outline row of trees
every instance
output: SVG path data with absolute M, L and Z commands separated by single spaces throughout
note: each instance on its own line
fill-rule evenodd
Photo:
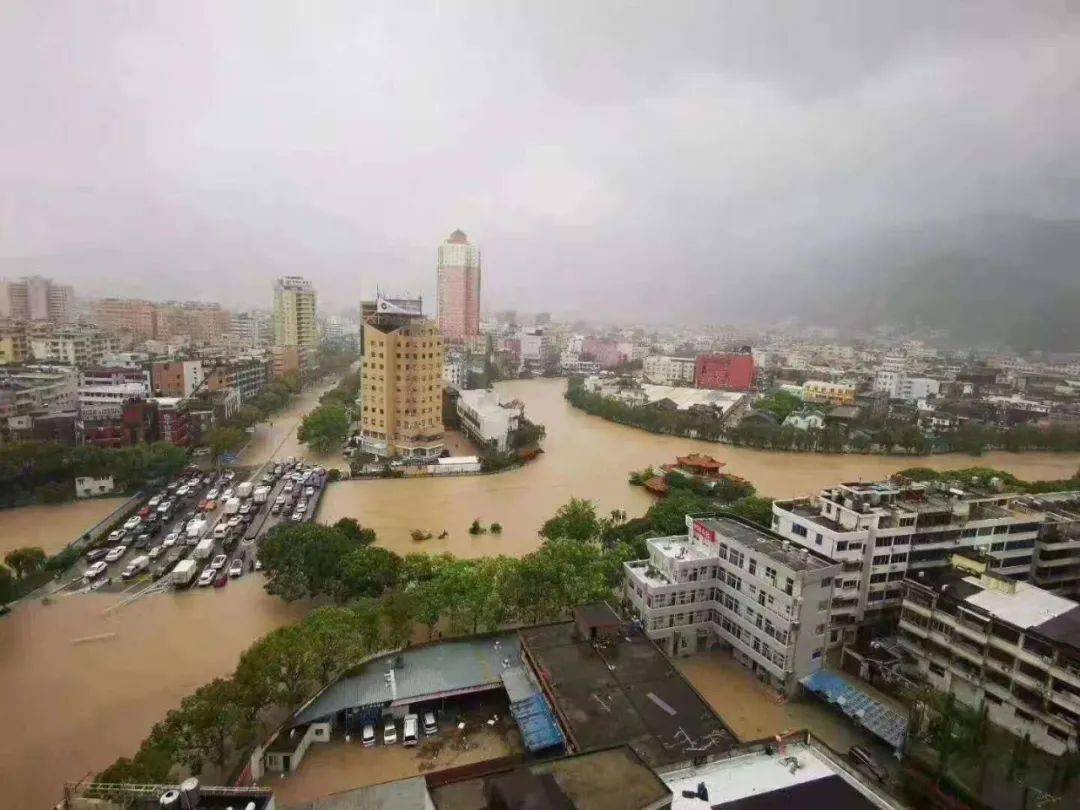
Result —
M 949 470 L 936 470 L 924 467 L 912 467 L 901 470 L 894 474 L 917 482 L 946 481 L 953 480 L 965 482 L 977 481 L 980 486 L 989 488 L 993 479 L 999 479 L 1005 489 L 1011 492 L 1038 493 L 1080 489 L 1080 467 L 1070 479 L 1027 481 L 1005 471 L 992 468 L 977 467 Z
M 713 441 L 722 440 L 724 431 L 724 421 L 711 409 L 705 408 L 686 411 L 660 407 L 656 405 L 642 406 L 629 405 L 608 397 L 585 390 L 579 377 L 570 377 L 565 397 L 573 406 L 593 415 L 615 422 L 657 433 L 697 438 Z
M 52 442 L 25 441 L 0 446 L 0 508 L 22 505 L 36 501 L 60 502 L 74 497 L 74 478 L 81 476 L 105 477 L 112 476 L 119 491 L 130 491 L 143 486 L 149 481 L 163 481 L 172 477 L 187 464 L 187 450 L 164 442 L 114 449 L 92 446 L 68 447 Z
M 345 375 L 336 387 L 322 395 L 319 406 L 304 417 L 298 430 L 298 438 L 317 453 L 327 453 L 340 447 L 349 434 L 349 429 L 355 416 L 355 403 L 361 387 L 361 376 L 355 372 Z

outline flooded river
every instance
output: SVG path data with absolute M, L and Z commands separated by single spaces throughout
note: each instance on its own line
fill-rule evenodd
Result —
M 562 397 L 566 382 L 557 379 L 503 382 L 498 386 L 505 395 L 522 399 L 529 418 L 546 426 L 545 453 L 525 467 L 502 474 L 439 479 L 356 481 L 336 483 L 325 494 L 318 518 L 326 523 L 350 515 L 379 532 L 380 543 L 401 553 L 419 550 L 434 553 L 448 551 L 459 556 L 526 553 L 537 546 L 537 527 L 572 496 L 593 499 L 603 511 L 621 508 L 633 515 L 642 513 L 652 501 L 642 489 L 627 485 L 628 471 L 672 461 L 676 455 L 696 451 L 710 454 L 727 463 L 726 471 L 749 479 L 764 496 L 783 497 L 806 495 L 841 480 L 874 479 L 908 466 L 926 466 L 943 469 L 981 465 L 1001 468 L 1028 479 L 1067 478 L 1078 469 L 1080 454 L 990 453 L 976 459 L 966 455 L 944 455 L 924 457 L 802 454 L 769 452 L 657 435 L 605 421 L 571 408 Z M 473 519 L 503 525 L 502 535 L 471 536 L 466 531 Z M 449 538 L 415 543 L 408 537 L 411 529 L 422 529 L 437 535 L 446 528 Z
M 261 634 L 302 616 L 306 606 L 288 606 L 264 593 L 259 576 L 250 575 L 223 588 L 150 597 L 105 615 L 102 611 L 119 598 L 100 594 L 59 597 L 53 604 L 25 603 L 0 621 L 0 713 L 8 727 L 0 739 L 0 785 L 4 786 L 3 806 L 37 808 L 59 800 L 64 779 L 78 779 L 135 750 L 154 722 L 197 686 L 234 668 L 239 653 Z M 729 471 L 751 479 L 762 493 L 778 497 L 805 494 L 842 479 L 873 478 L 913 464 L 947 468 L 982 464 L 1000 467 L 1026 478 L 1068 478 L 1080 463 L 1080 455 L 990 454 L 976 461 L 964 455 L 925 458 L 804 455 L 762 452 L 659 436 L 609 423 L 570 408 L 562 398 L 563 380 L 538 380 L 500 384 L 504 393 L 524 400 L 530 418 L 547 426 L 546 453 L 522 469 L 496 475 L 439 479 L 341 482 L 330 486 L 319 518 L 329 522 L 347 514 L 378 530 L 381 543 L 400 551 L 449 551 L 464 556 L 525 553 L 535 547 L 537 526 L 573 495 L 593 499 L 604 509 L 621 508 L 640 514 L 651 501 L 640 489 L 626 485 L 626 473 L 696 449 L 727 461 Z M 48 508 L 31 520 L 17 520 L 18 511 L 0 513 L 0 535 L 7 548 L 33 544 L 59 548 L 80 530 L 67 522 L 68 509 L 106 508 L 96 501 Z M 294 438 L 299 416 L 316 403 L 318 391 L 300 397 L 289 413 L 258 429 L 239 463 L 259 464 L 273 457 L 307 455 Z M 473 519 L 504 524 L 503 535 L 471 537 L 466 530 Z M 413 543 L 407 535 L 412 528 L 451 532 L 448 540 Z M 319 458 L 320 463 L 340 463 L 338 456 Z M 98 640 L 73 643 L 79 639 L 105 635 Z M 87 527 L 97 519 L 86 514 Z

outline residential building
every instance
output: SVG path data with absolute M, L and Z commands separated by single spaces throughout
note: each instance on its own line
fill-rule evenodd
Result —
M 272 360 L 267 360 L 260 357 L 248 357 L 214 361 L 213 365 L 206 373 L 206 388 L 210 391 L 218 391 L 232 389 L 237 391 L 241 404 L 248 402 L 267 386 L 272 378 L 274 365 Z
M 912 402 L 932 396 L 937 396 L 940 392 L 941 382 L 932 378 L 911 376 L 904 372 L 881 367 L 875 374 L 874 385 L 874 390 L 888 395 L 890 399 L 896 399 Z
M 784 538 L 839 562 L 843 566 L 834 586 L 829 641 L 831 647 L 854 639 L 857 626 L 891 619 L 899 605 L 904 577 L 914 571 L 946 567 L 953 552 L 959 549 L 984 549 L 993 559 L 994 571 L 1017 578 L 1029 577 L 1035 544 L 1040 532 L 1041 516 L 1026 508 L 1013 505 L 1019 496 L 960 482 L 851 482 L 824 489 L 816 498 L 773 502 L 773 529 Z
M 795 545 L 763 527 L 733 517 L 686 517 L 688 534 L 647 540 L 648 559 L 625 563 L 625 594 L 648 634 L 670 655 L 683 655 L 719 647 L 730 649 L 735 658 L 777 689 L 792 695 L 800 679 L 822 667 L 834 579 L 842 566 L 818 553 Z
M 78 386 L 79 376 L 76 369 L 63 366 L 25 365 L 0 367 L 0 384 L 8 393 L 9 415 L 70 411 L 76 411 L 78 403 Z
M 521 331 L 516 337 L 518 352 L 519 372 L 527 372 L 535 374 L 543 373 L 545 363 L 552 357 L 554 349 L 551 337 L 548 331 L 542 328 L 529 328 Z
M 129 334 L 141 340 L 156 339 L 158 336 L 158 306 L 152 301 L 136 299 L 106 298 L 94 302 L 93 309 L 95 322 L 104 329 L 116 333 Z
M 912 661 L 904 667 L 907 673 L 977 710 L 985 707 L 988 719 L 1054 755 L 1077 751 L 1080 731 L 1080 604 L 993 571 L 987 557 L 954 553 L 950 567 L 916 572 L 903 581 L 903 594 L 898 640 Z
M 123 401 L 120 407 L 118 416 L 115 411 L 103 409 L 99 412 L 84 412 L 80 414 L 83 427 L 83 443 L 89 445 L 114 448 L 125 447 L 155 441 L 158 436 L 158 412 L 154 401 L 134 398 Z
M 1080 491 L 1048 492 L 1017 499 L 1012 506 L 1018 509 L 1029 509 L 1042 520 L 1035 546 L 1031 582 L 1039 587 L 1073 599 L 1080 598 Z
M 632 359 L 633 351 L 633 346 L 629 342 L 604 339 L 588 335 L 583 341 L 580 353 L 581 359 L 594 361 L 602 369 L 612 369 L 626 364 Z
M 376 313 L 365 323 L 361 397 L 361 443 L 363 449 L 378 456 L 411 459 L 437 458 L 443 452 L 442 394 L 443 344 L 438 327 L 422 316 L 422 301 L 378 298 Z
M 802 431 L 813 430 L 822 430 L 825 426 L 825 418 L 820 412 L 809 409 L 801 409 L 790 414 L 784 419 L 783 425 L 795 428 Z
M 49 321 L 55 324 L 66 324 L 72 321 L 74 302 L 73 288 L 69 285 L 57 285 L 50 279 L 39 276 L 27 276 L 14 281 L 7 282 L 0 289 L 0 295 L 6 294 L 6 301 L 0 307 L 0 316 L 25 321 Z
M 694 385 L 696 365 L 696 357 L 681 357 L 662 355 L 652 355 L 645 358 L 643 362 L 643 373 L 645 381 L 654 384 L 678 387 L 690 387 Z
M 451 387 L 459 390 L 466 387 L 468 374 L 468 366 L 466 357 L 460 353 L 448 354 L 444 360 L 442 375 L 443 382 Z
M 271 374 L 273 379 L 277 380 L 289 374 L 300 374 L 302 367 L 301 357 L 304 350 L 297 346 L 284 346 L 274 345 L 269 348 L 271 359 Z
M 802 397 L 805 402 L 813 404 L 828 405 L 836 407 L 855 405 L 856 395 L 856 386 L 847 382 L 833 382 L 821 380 L 807 380 L 802 387 Z
M 274 288 L 274 344 L 280 346 L 299 347 L 303 349 L 314 349 L 317 341 L 316 302 L 316 292 L 310 281 L 301 277 L 292 276 L 278 278 Z
M 481 281 L 481 259 L 479 247 L 471 244 L 465 233 L 456 229 L 438 248 L 437 259 L 437 291 L 438 326 L 444 338 L 449 341 L 459 341 L 479 334 Z
M 753 384 L 755 369 L 753 357 L 749 350 L 745 352 L 699 356 L 696 360 L 694 383 L 697 388 L 748 392 Z
M 230 328 L 233 341 L 236 345 L 252 349 L 264 346 L 270 339 L 272 330 L 271 319 L 262 312 L 241 312 L 233 314 Z
M 187 447 L 190 442 L 190 420 L 188 412 L 189 408 L 188 400 L 177 397 L 158 397 L 149 400 L 157 405 L 157 435 L 159 440 L 166 441 L 178 446 Z
M 95 419 L 118 418 L 122 415 L 124 404 L 131 400 L 142 400 L 147 398 L 148 394 L 146 382 L 121 382 L 104 385 L 80 385 L 78 392 L 79 414 L 86 419 Z
M 80 476 L 75 478 L 75 492 L 77 498 L 84 498 L 111 494 L 115 488 L 114 480 L 112 476 L 98 478 L 87 476 Z
M 81 366 L 100 364 L 105 354 L 120 350 L 120 340 L 114 335 L 91 326 L 60 326 L 41 324 L 32 324 L 27 327 L 27 343 L 30 354 L 36 362 Z
M 189 301 L 187 302 L 168 302 L 158 306 L 156 339 L 166 341 L 187 337 L 196 345 L 219 345 L 231 335 L 232 327 L 232 314 L 216 303 Z
M 150 368 L 152 390 L 155 395 L 161 397 L 187 398 L 203 385 L 205 377 L 202 360 L 170 360 L 152 362 Z
M 9 322 L 0 323 L 0 365 L 9 364 L 19 364 L 24 363 L 31 359 L 26 326 L 24 322 Z
M 524 406 L 520 401 L 502 402 L 498 393 L 487 389 L 470 390 L 466 389 L 459 392 L 456 408 L 462 430 L 479 445 L 503 452 L 509 450 L 511 435 L 517 430 L 524 415 Z

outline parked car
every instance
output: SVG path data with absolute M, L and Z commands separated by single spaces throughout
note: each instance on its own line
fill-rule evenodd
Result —
M 157 509 L 163 499 L 161 495 L 156 495 L 150 498 L 147 505 L 152 509 Z
M 84 556 L 88 563 L 96 562 L 102 559 L 107 555 L 109 550 L 107 548 L 97 547 L 98 548 L 93 548 L 86 552 Z
M 163 545 L 157 545 L 150 549 L 148 553 L 149 559 L 153 561 L 158 559 L 166 550 Z
M 105 562 L 110 563 L 116 562 L 123 557 L 127 550 L 127 546 L 120 545 L 109 550 L 105 557 Z
M 418 715 L 410 713 L 405 715 L 403 726 L 403 737 L 402 742 L 405 747 L 418 745 Z
M 223 554 L 219 554 L 214 557 L 209 567 L 215 571 L 219 570 L 225 566 L 227 561 L 227 556 Z
M 438 729 L 434 712 L 426 712 L 423 716 L 423 730 L 426 735 L 433 735 L 437 733 Z
M 313 496 L 315 491 L 314 487 L 309 486 L 304 489 L 304 495 L 309 498 Z
M 99 561 L 88 567 L 84 573 L 84 580 L 87 582 L 91 582 L 103 574 L 107 571 L 107 564 L 103 561 Z
M 392 717 L 386 719 L 383 734 L 384 744 L 389 745 L 393 744 L 397 742 L 397 733 L 394 719 Z
M 300 522 L 304 520 L 304 512 L 297 510 L 292 513 L 291 518 L 292 522 Z
M 133 545 L 134 549 L 141 550 L 148 548 L 150 543 L 150 535 L 147 533 L 140 533 L 137 537 Z
M 237 578 L 243 575 L 244 563 L 243 558 L 237 557 L 230 564 L 228 570 L 228 575 L 233 578 Z
M 227 526 L 231 529 L 235 528 L 241 525 L 241 520 L 239 516 L 236 516 L 229 519 Z
M 214 528 L 213 536 L 215 540 L 223 540 L 228 532 L 228 524 L 220 521 Z
M 207 492 L 206 497 L 209 500 L 217 500 L 219 495 L 219 491 L 216 487 L 212 488 Z
M 198 587 L 206 587 L 213 584 L 217 572 L 212 568 L 208 567 L 202 571 L 197 582 Z
M 136 515 L 131 517 L 124 523 L 123 528 L 127 531 L 132 531 L 138 527 L 141 522 L 141 518 Z
M 166 548 L 170 548 L 174 546 L 178 543 L 179 539 L 179 533 L 174 531 L 168 534 L 163 540 L 162 545 Z
M 223 587 L 228 583 L 229 578 L 228 573 L 225 569 L 217 570 L 213 585 L 218 588 Z
M 240 505 L 239 510 L 239 514 L 243 515 L 247 515 L 252 509 L 252 504 L 248 502 L 245 502 Z
M 179 498 L 183 498 L 188 496 L 190 492 L 190 488 L 186 483 L 177 488 L 175 495 Z
M 365 747 L 373 747 L 376 743 L 375 733 L 373 724 L 364 724 L 362 731 L 362 745 Z
M 281 491 L 286 493 L 291 492 L 296 488 L 292 481 L 289 481 L 284 487 Z
M 125 538 L 126 534 L 126 530 L 122 529 L 118 529 L 111 532 L 108 537 L 108 543 L 117 543 L 121 541 Z

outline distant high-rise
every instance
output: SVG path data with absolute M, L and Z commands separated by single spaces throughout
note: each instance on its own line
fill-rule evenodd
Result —
M 438 457 L 444 449 L 442 414 L 442 383 L 443 347 L 438 328 L 422 316 L 422 303 L 415 299 L 388 299 L 379 297 L 373 314 L 369 315 L 364 325 L 361 402 L 361 448 L 378 456 L 429 459 Z
M 445 340 L 460 341 L 479 334 L 481 273 L 480 251 L 478 247 L 469 243 L 465 233 L 457 229 L 439 246 L 437 267 L 438 285 L 438 326 Z
M 301 277 L 280 277 L 275 284 L 274 293 L 274 344 L 281 346 L 295 346 L 305 349 L 315 349 L 317 333 L 316 312 L 316 294 L 311 282 Z
M 50 321 L 57 324 L 64 324 L 72 322 L 74 301 L 73 288 L 69 285 L 54 284 L 51 279 L 38 276 L 30 276 L 0 285 L 0 294 L 4 295 L 5 300 L 0 303 L 0 315 L 18 320 L 33 321 Z

